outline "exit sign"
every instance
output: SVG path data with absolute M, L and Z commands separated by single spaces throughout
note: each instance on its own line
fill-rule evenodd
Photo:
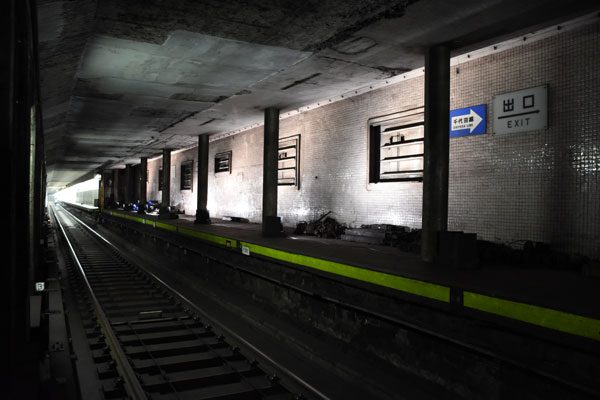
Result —
M 495 134 L 514 133 L 546 129 L 548 124 L 547 103 L 547 85 L 540 86 L 508 93 L 495 96 L 493 100 L 493 130 Z

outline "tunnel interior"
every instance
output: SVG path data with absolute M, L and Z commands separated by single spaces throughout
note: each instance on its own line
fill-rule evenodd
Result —
M 3 70 L 5 129 L 9 134 L 9 186 L 6 349 L 6 398 L 378 398 L 594 398 L 599 396 L 600 314 L 597 298 L 600 273 L 600 7 L 593 1 L 446 1 L 432 0 L 356 1 L 213 1 L 8 0 L 4 30 L 8 45 Z

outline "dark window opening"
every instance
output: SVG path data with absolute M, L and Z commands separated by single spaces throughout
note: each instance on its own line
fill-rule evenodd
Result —
M 278 186 L 295 186 L 299 188 L 300 147 L 300 135 L 296 135 L 284 138 L 279 140 L 278 151 Z
M 192 160 L 181 163 L 180 186 L 180 190 L 192 190 L 193 174 L 193 161 Z
M 214 172 L 216 173 L 227 172 L 231 173 L 231 165 L 232 151 L 225 152 L 219 153 L 215 155 L 214 164 Z
M 374 118 L 369 121 L 369 183 L 386 182 L 417 181 L 422 181 L 423 175 L 424 129 L 424 122 L 423 109 L 419 108 L 382 117 Z

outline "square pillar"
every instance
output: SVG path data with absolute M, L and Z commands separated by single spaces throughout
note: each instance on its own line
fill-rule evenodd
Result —
M 279 109 L 271 107 L 264 110 L 264 141 L 263 164 L 263 192 L 262 225 L 262 235 L 266 237 L 283 236 L 283 229 L 280 218 L 277 215 L 278 189 L 278 152 L 279 130 Z
M 113 172 L 112 185 L 113 203 L 117 203 L 121 200 L 119 188 L 119 170 L 117 169 L 113 169 L 112 172 Z
M 161 207 L 159 211 L 160 214 L 170 214 L 170 194 L 171 172 L 171 149 L 163 149 L 162 161 L 163 181 Z
M 208 163 L 209 141 L 209 135 L 198 135 L 198 150 L 197 173 L 197 206 L 195 223 L 200 224 L 208 224 L 211 222 L 209 212 L 207 209 L 208 175 Z
M 105 190 L 106 182 L 106 177 L 104 171 L 101 170 L 99 174 L 100 176 L 99 182 L 98 199 L 98 207 L 101 212 L 105 207 L 105 198 L 106 188 Z
M 124 193 L 125 209 L 131 209 L 130 205 L 133 201 L 133 194 L 132 196 L 133 188 L 133 179 L 132 164 L 126 164 L 125 171 L 125 188 Z
M 439 249 L 438 239 L 441 232 L 447 231 L 448 211 L 449 155 L 449 120 L 450 98 L 450 48 L 446 45 L 437 45 L 427 49 L 425 60 L 425 97 L 424 152 L 423 193 L 421 254 L 424 261 L 435 262 Z
M 147 202 L 147 163 L 148 157 L 141 157 L 140 168 L 139 191 L 140 195 L 139 202 L 139 206 L 138 213 L 145 213 L 144 209 Z

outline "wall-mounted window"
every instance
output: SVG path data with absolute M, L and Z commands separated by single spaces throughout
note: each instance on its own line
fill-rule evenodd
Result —
M 158 172 L 158 190 L 161 191 L 163 190 L 164 176 L 162 167 Z
M 299 187 L 300 148 L 300 135 L 296 135 L 284 138 L 279 140 L 278 155 L 278 185 L 283 186 L 294 186 Z
M 219 153 L 215 155 L 214 164 L 214 169 L 215 173 L 227 172 L 231 173 L 232 150 L 225 152 Z
M 193 174 L 193 160 L 189 160 L 182 163 L 180 169 L 181 174 L 180 175 L 180 190 L 192 190 Z
M 424 119 L 423 108 L 416 109 L 377 118 L 369 119 L 369 182 L 373 183 L 382 182 L 416 181 L 422 181 L 423 177 L 424 129 Z

